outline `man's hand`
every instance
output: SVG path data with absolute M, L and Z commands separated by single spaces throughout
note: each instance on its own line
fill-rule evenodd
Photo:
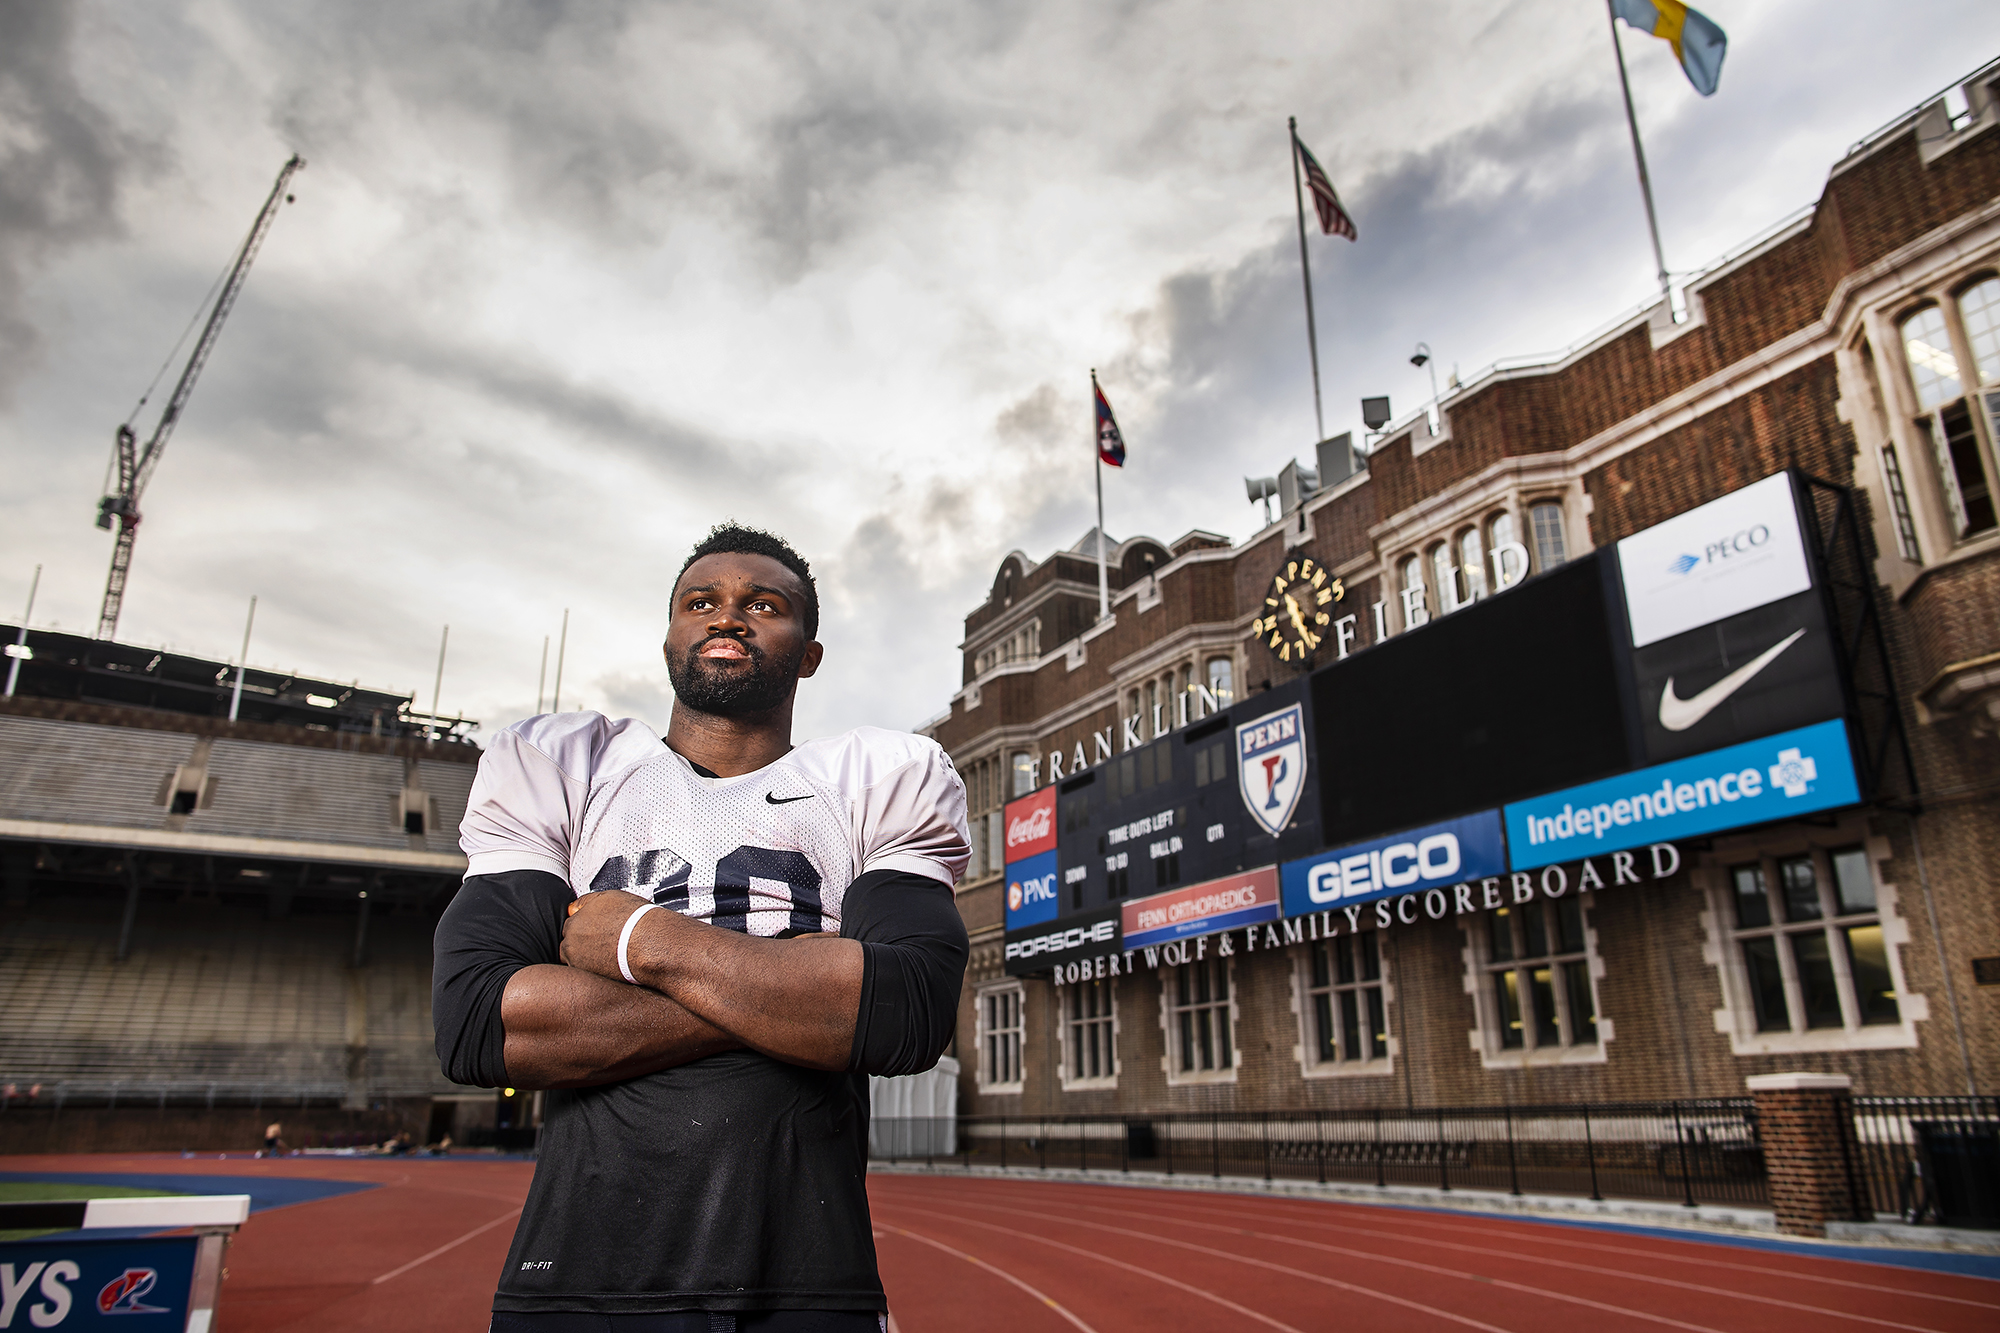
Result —
M 640 984 L 667 997 L 693 1015 L 762 1054 L 790 1063 L 822 1070 L 846 1070 L 851 1060 L 864 971 L 863 950 L 857 941 L 815 935 L 786 940 L 758 938 L 716 927 L 667 910 L 649 913 L 635 925 L 628 943 L 627 962 Z M 562 961 L 572 967 L 621 981 L 616 946 L 629 918 L 646 905 L 642 898 L 617 890 L 589 893 L 570 906 L 561 948 Z
M 617 981 L 623 981 L 617 959 L 618 941 L 628 918 L 648 905 L 648 900 L 620 890 L 589 892 L 568 905 L 561 946 L 561 959 L 565 964 Z

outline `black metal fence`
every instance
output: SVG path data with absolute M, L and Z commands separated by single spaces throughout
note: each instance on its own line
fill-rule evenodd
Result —
M 1004 1168 L 1068 1168 L 1088 1172 L 1148 1172 L 1495 1191 L 1662 1200 L 1693 1206 L 1704 1203 L 1761 1206 L 1766 1200 L 1765 1171 L 1749 1097 L 1662 1102 L 1587 1105 L 1122 1116 L 970 1116 L 941 1119 L 876 1119 L 870 1149 L 877 1158 Z
M 1853 1098 L 1859 1213 L 1899 1217 L 1906 1222 L 1989 1228 L 2000 1227 L 2000 1097 L 1985 1096 L 1877 1097 Z

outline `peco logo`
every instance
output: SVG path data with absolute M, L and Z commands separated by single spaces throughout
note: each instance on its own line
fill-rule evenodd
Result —
M 1701 556 L 1682 553 L 1667 566 L 1670 572 L 1677 575 L 1687 575 L 1699 566 L 1750 554 L 1771 541 L 1771 531 L 1768 525 L 1760 523 L 1739 531 L 1726 538 L 1707 543 Z
M 1633 646 L 1637 649 L 1809 589 L 1812 582 L 1790 476 L 1778 473 L 1621 540 L 1616 548 Z

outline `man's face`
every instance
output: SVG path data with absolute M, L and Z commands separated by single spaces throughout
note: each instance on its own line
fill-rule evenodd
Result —
M 804 628 L 805 591 L 798 577 L 776 560 L 758 554 L 722 553 L 703 557 L 688 568 L 677 584 L 664 655 L 678 702 L 698 712 L 729 718 L 770 712 L 787 701 L 799 679 L 813 674 L 822 657 L 822 646 L 807 639 Z

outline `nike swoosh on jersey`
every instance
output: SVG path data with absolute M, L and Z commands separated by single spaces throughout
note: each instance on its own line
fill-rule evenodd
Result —
M 1673 678 L 1669 677 L 1661 697 L 1658 718 L 1662 728 L 1675 732 L 1687 730 L 1698 723 L 1807 632 L 1802 627 L 1755 658 L 1690 698 L 1683 700 L 1675 695 Z
M 780 798 L 771 792 L 767 792 L 765 798 L 767 802 L 774 805 L 790 803 L 808 799 L 812 799 L 813 793 L 808 793 L 803 795 Z

